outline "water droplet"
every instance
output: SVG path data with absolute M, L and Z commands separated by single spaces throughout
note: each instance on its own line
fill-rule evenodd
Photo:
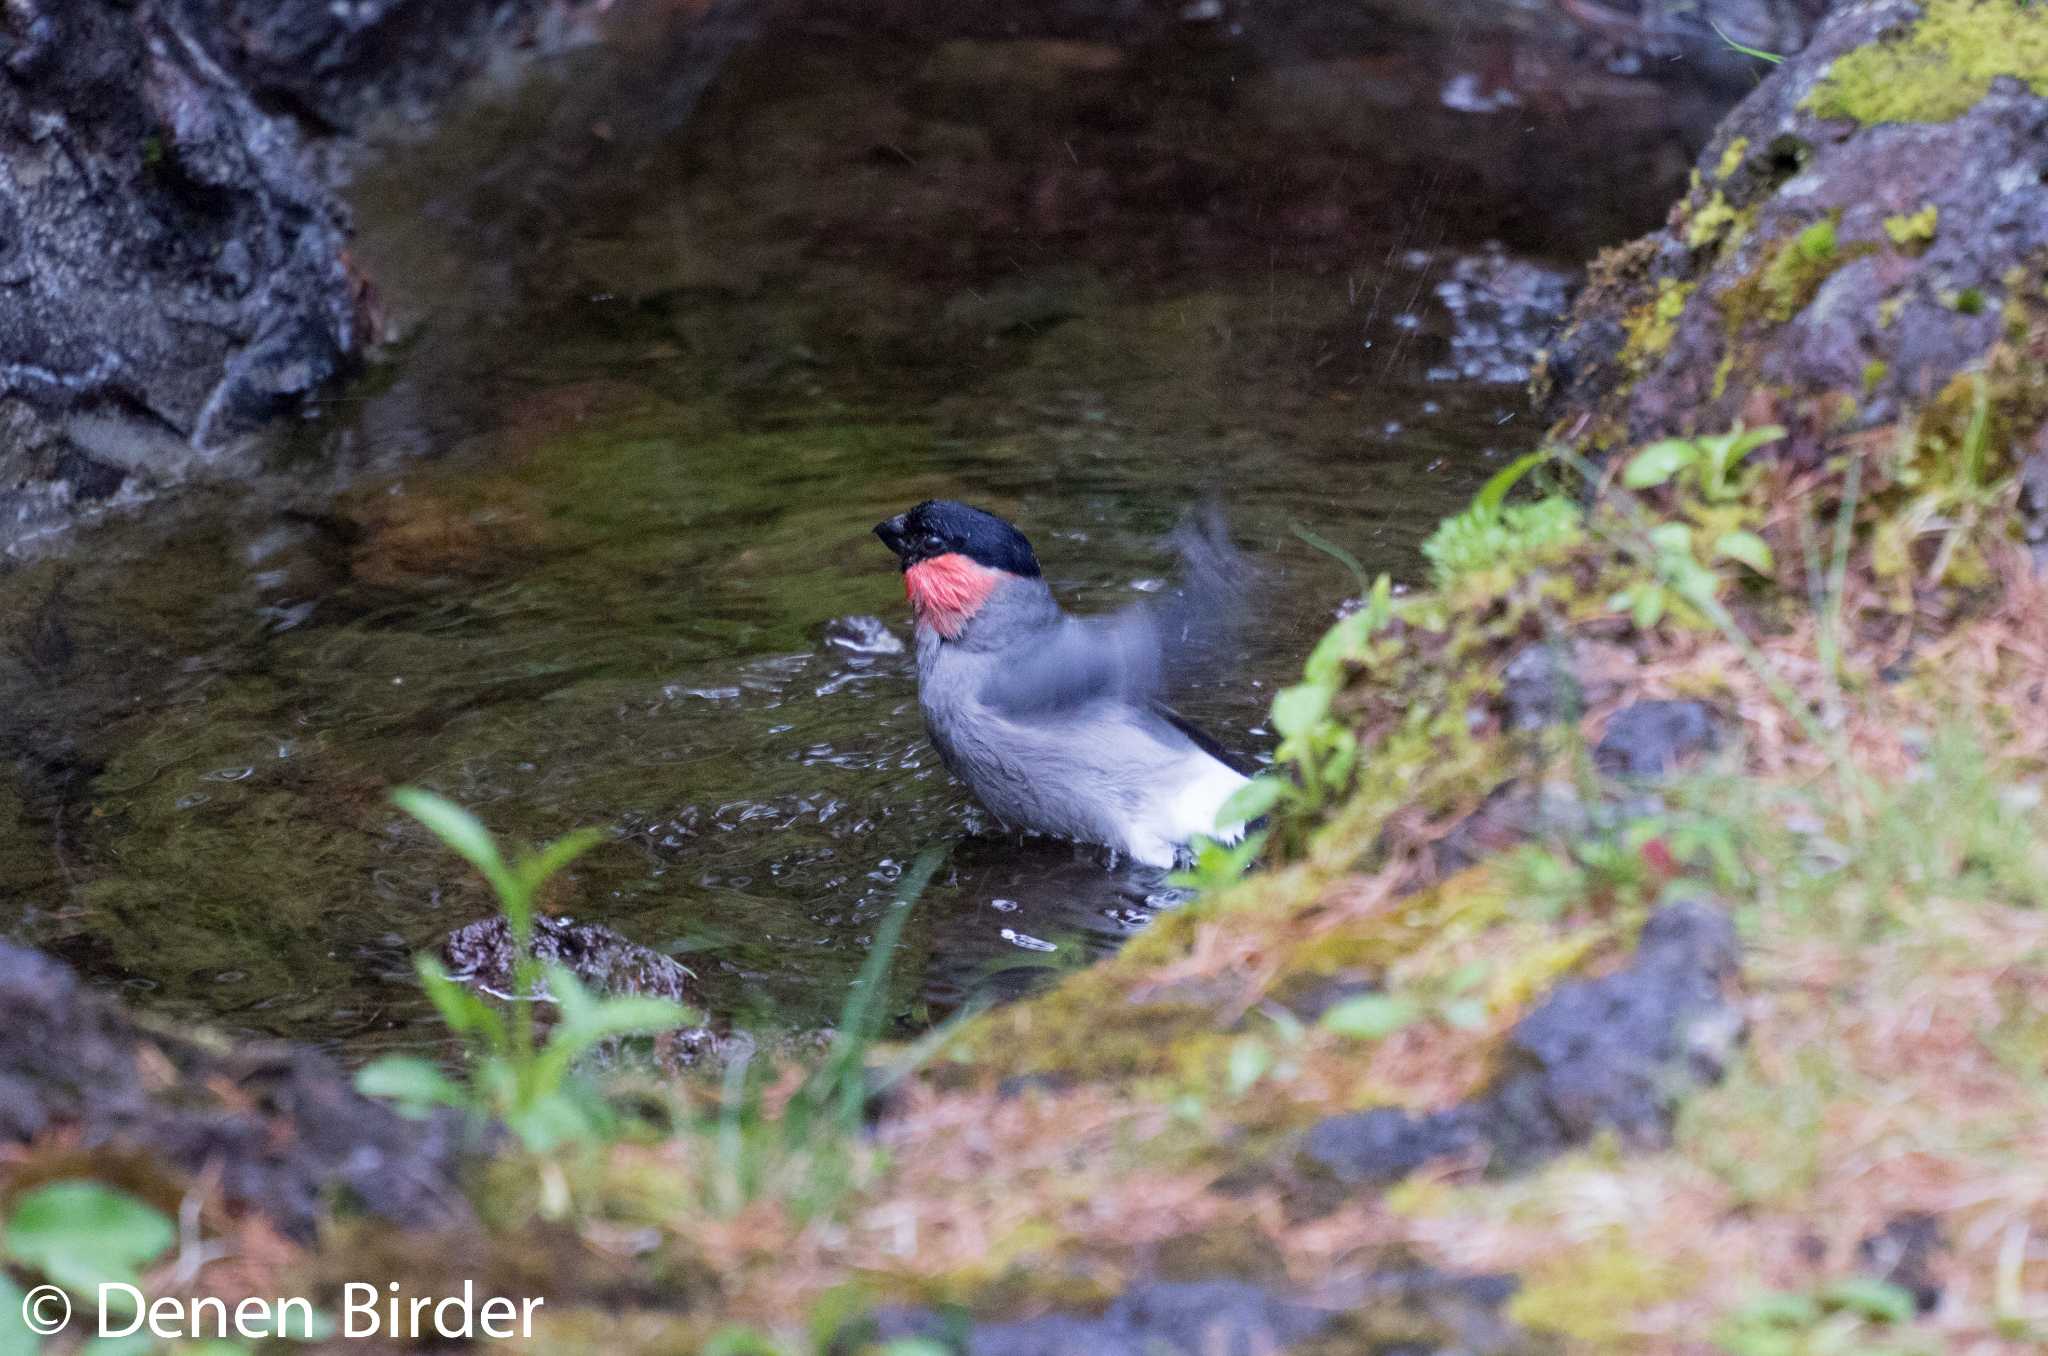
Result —
M 1000 912 L 1014 912 L 1020 907 L 1017 901 L 1003 898 L 995 898 L 990 901 L 990 906 Z
M 1059 949 L 1056 944 L 1005 927 L 1000 934 L 1003 939 L 1022 949 L 1045 953 L 1055 952 Z
M 247 779 L 253 775 L 255 768 L 246 766 L 244 767 L 220 769 L 204 774 L 203 780 L 218 782 L 239 782 Z
M 174 803 L 176 808 L 180 810 L 192 809 L 209 802 L 213 798 L 209 795 L 204 793 L 192 793 L 178 798 Z

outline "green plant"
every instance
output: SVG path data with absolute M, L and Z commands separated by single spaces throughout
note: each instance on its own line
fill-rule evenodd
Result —
M 1552 494 L 1531 502 L 1508 505 L 1505 499 L 1521 480 L 1553 457 L 1551 449 L 1541 449 L 1516 459 L 1491 477 L 1465 511 L 1443 521 L 1422 547 L 1423 554 L 1431 563 L 1434 582 L 1444 588 L 1465 574 L 1516 563 L 1526 558 L 1568 548 L 1582 539 L 1582 512 L 1579 504 L 1566 495 Z
M 671 1001 L 638 995 L 595 997 L 562 965 L 538 961 L 532 946 L 535 899 L 548 880 L 601 839 L 595 831 L 580 831 L 508 861 L 484 826 L 470 812 L 430 792 L 408 788 L 394 792 L 393 801 L 478 870 L 496 894 L 515 946 L 515 989 L 511 1021 L 487 1000 L 449 976 L 432 956 L 415 958 L 420 980 L 443 1021 L 468 1047 L 470 1066 L 467 1082 L 452 1078 L 433 1062 L 416 1056 L 390 1055 L 371 1062 L 357 1074 L 357 1087 L 366 1094 L 393 1099 L 415 1115 L 437 1106 L 449 1106 L 498 1117 L 533 1152 L 544 1152 L 566 1142 L 599 1138 L 613 1130 L 614 1118 L 604 1098 L 576 1073 L 576 1061 L 606 1041 L 671 1031 L 695 1020 L 689 1009 Z M 542 1039 L 536 1029 L 533 1005 L 550 995 L 559 1008 L 559 1018 Z
M 1781 54 L 1771 52 L 1740 43 L 1723 30 L 1719 25 L 1710 21 L 1710 27 L 1728 48 L 1739 53 L 1774 65 L 1783 63 L 1785 57 Z
M 1724 434 L 1662 440 L 1648 444 L 1631 458 L 1623 471 L 1622 483 L 1632 490 L 1645 490 L 1678 481 L 1689 487 L 1707 504 L 1719 505 L 1741 501 L 1753 485 L 1754 476 L 1742 465 L 1752 452 L 1784 437 L 1786 430 L 1774 425 L 1747 431 L 1739 426 Z
M 736 1060 L 726 1068 L 715 1113 L 694 1125 L 705 1144 L 707 1202 L 714 1211 L 729 1215 L 771 1192 L 784 1196 L 799 1218 L 809 1218 L 833 1209 L 853 1184 L 867 1103 L 929 1061 L 971 1011 L 925 1035 L 877 1080 L 866 1062 L 886 1019 L 886 981 L 894 950 L 917 902 L 947 854 L 943 847 L 922 853 L 899 882 L 892 908 L 879 925 L 857 980 L 848 993 L 828 1051 L 776 1114 L 771 1116 L 762 1098 L 766 1082 L 747 1060 Z
M 1713 1334 L 1716 1346 L 1731 1356 L 1825 1356 L 1853 1352 L 1863 1356 L 1883 1356 L 1925 1349 L 1881 1341 L 1917 1316 L 1912 1296 L 1898 1286 L 1866 1277 L 1847 1277 L 1813 1292 L 1774 1291 L 1761 1294 L 1728 1314 Z

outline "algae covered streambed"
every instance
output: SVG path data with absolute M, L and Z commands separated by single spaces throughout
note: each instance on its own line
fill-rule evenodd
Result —
M 1161 907 L 1160 880 L 1106 870 L 1093 852 L 995 837 L 925 746 L 905 657 L 846 648 L 834 620 L 872 613 L 905 634 L 900 585 L 868 525 L 931 494 L 984 502 L 1025 526 L 1061 596 L 1083 611 L 1126 605 L 1171 575 L 1160 540 L 1189 505 L 1216 497 L 1269 578 L 1243 661 L 1184 694 L 1183 706 L 1230 744 L 1256 752 L 1266 700 L 1354 584 L 1297 524 L 1401 579 L 1418 573 L 1418 541 L 1531 435 L 1520 380 L 1563 291 L 1556 269 L 1653 222 L 1681 179 L 1709 107 L 1628 85 L 1550 102 L 1448 100 L 1451 57 L 1351 73 L 1300 56 L 1136 51 L 1070 42 L 850 42 L 795 30 L 741 52 L 680 133 L 646 134 L 589 90 L 631 63 L 602 49 L 477 98 L 438 133 L 390 147 L 357 181 L 361 249 L 404 336 L 375 370 L 276 446 L 254 487 L 197 486 L 139 516 L 120 513 L 0 563 L 0 737 L 17 776 L 0 785 L 0 927 L 147 1008 L 367 1051 L 437 1039 L 408 959 L 489 908 L 481 888 L 386 801 L 394 784 L 429 785 L 529 841 L 587 824 L 610 832 L 549 903 L 691 964 L 708 1008 L 746 1022 L 805 1027 L 831 1020 L 902 866 L 931 843 L 959 840 L 893 968 L 897 1015 L 911 1022 L 1097 953 Z M 503 153 L 544 124 L 555 158 Z

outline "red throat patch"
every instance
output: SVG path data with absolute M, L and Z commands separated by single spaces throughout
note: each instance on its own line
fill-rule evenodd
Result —
M 965 623 L 973 617 L 1002 578 L 1004 572 L 986 567 L 959 553 L 949 553 L 922 561 L 904 572 L 906 591 L 920 625 L 929 625 L 948 640 L 956 637 Z

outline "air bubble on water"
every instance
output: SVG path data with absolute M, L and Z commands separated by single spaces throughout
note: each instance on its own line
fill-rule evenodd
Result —
M 1049 954 L 1058 950 L 1057 944 L 1008 928 L 1003 928 L 999 935 L 1006 941 L 1022 949 Z
M 204 793 L 192 793 L 179 797 L 174 803 L 176 808 L 180 810 L 192 809 L 207 803 L 213 798 L 209 795 Z
M 995 898 L 990 900 L 990 906 L 998 911 L 1007 913 L 1016 911 L 1020 907 L 1017 901 L 1004 898 Z
M 218 782 L 239 782 L 247 779 L 253 775 L 254 767 L 245 767 L 218 769 L 204 774 L 203 780 Z

